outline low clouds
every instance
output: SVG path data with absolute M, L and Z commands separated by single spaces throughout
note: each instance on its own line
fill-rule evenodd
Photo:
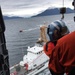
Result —
M 63 0 L 0 0 L 0 4 L 4 15 L 15 16 L 30 16 L 35 15 L 45 10 L 49 7 L 62 7 L 62 4 Z M 71 5 L 73 0 L 64 0 L 64 6 L 70 7 L 68 6 L 73 7 Z M 68 4 L 68 5 L 67 6 L 67 4 Z
M 0 2 L 2 9 L 4 15 L 15 16 L 30 16 L 35 15 L 48 8 L 50 3 L 50 1 L 48 0 L 45 1 L 41 0 L 31 0 L 33 1 L 29 0 L 4 0 L 6 1 L 3 0 L 1 3 L 1 0 L 0 1 Z
M 0 4 L 2 7 L 8 9 L 6 8 L 11 8 L 12 10 L 12 8 L 16 9 L 29 8 L 39 7 L 43 5 L 47 5 L 46 4 L 51 2 L 48 0 L 45 1 L 41 0 L 1 0 L 3 1 L 0 0 Z

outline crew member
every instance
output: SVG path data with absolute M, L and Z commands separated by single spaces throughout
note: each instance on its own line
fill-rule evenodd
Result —
M 45 54 L 50 58 L 51 55 L 52 57 L 52 53 L 53 53 L 58 40 L 59 39 L 65 35 L 66 35 L 70 32 L 69 31 L 65 23 L 61 20 L 56 20 L 58 21 L 53 22 L 49 25 L 47 29 L 47 33 L 49 37 L 50 41 L 45 44 L 44 49 Z M 49 60 L 49 66 L 48 64 L 49 69 L 51 69 L 50 62 Z M 53 66 L 52 65 L 52 67 L 53 67 Z M 56 74 L 55 73 L 55 75 L 56 75 Z
M 50 58 L 49 67 L 52 74 L 52 75 L 63 75 L 63 73 L 66 73 L 67 75 L 75 75 L 75 31 L 61 38 L 61 39 L 59 39 L 52 53 Z M 72 71 L 74 71 L 72 72 Z M 74 73 L 73 72 L 74 72 Z

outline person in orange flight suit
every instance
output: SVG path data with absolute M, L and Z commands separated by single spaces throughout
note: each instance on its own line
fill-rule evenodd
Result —
M 58 21 L 52 22 L 50 25 L 49 24 L 47 29 L 47 33 L 50 39 L 50 41 L 46 43 L 44 46 L 44 51 L 45 53 L 50 59 L 51 60 L 52 53 L 54 52 L 54 50 L 57 44 L 58 39 L 59 39 L 65 35 L 67 35 L 69 33 L 69 31 L 66 25 L 65 24 L 62 20 L 57 20 Z M 48 66 L 51 72 L 53 71 L 51 71 L 52 69 L 51 68 L 53 68 L 54 69 L 53 66 L 51 67 L 51 61 L 50 60 Z M 57 74 L 52 74 L 52 75 L 57 75 Z M 54 65 L 54 64 L 53 64 Z M 60 75 L 60 74 L 59 74 Z
M 70 75 L 68 74 L 72 71 L 73 68 L 74 70 L 72 73 L 74 74 L 70 74 L 71 75 L 75 75 L 75 36 L 75 31 L 71 33 L 67 35 L 66 35 L 60 39 L 58 41 L 54 49 L 53 50 L 53 51 L 50 58 L 49 66 L 50 70 L 52 73 L 52 75 L 63 75 L 65 73 L 68 75 Z M 73 72 L 74 72 L 74 73 L 73 73 Z
M 75 31 L 72 32 L 66 35 L 59 39 L 58 40 L 56 45 L 52 51 L 50 58 L 49 65 L 49 69 L 52 75 L 64 75 L 65 72 L 66 74 L 67 75 L 75 75 Z M 74 7 L 75 10 L 75 0 L 73 0 L 73 3 L 72 3 Z M 74 16 L 74 20 L 75 22 L 75 18 Z M 60 36 L 59 34 L 58 36 Z

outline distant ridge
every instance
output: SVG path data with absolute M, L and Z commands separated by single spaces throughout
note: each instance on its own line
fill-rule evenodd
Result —
M 6 20 L 7 19 L 15 19 L 24 18 L 22 17 L 14 16 L 10 17 L 8 16 L 4 16 L 2 17 Z
M 55 15 L 60 14 L 60 9 L 58 8 L 54 8 L 52 9 L 48 9 L 41 13 L 35 16 L 32 17 L 35 17 L 42 16 Z M 69 13 L 73 13 L 73 10 L 69 8 L 66 8 L 66 14 Z
M 37 17 L 42 16 L 55 15 L 60 14 L 60 12 L 59 8 L 50 8 L 37 15 L 31 17 Z M 4 19 L 14 19 L 25 18 L 25 17 L 14 16 L 8 17 L 10 16 L 3 16 Z M 72 9 L 68 8 L 66 8 L 66 14 L 69 13 L 73 13 L 74 11 Z

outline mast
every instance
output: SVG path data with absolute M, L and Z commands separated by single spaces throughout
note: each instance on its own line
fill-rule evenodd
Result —
M 45 26 L 40 27 L 40 37 L 43 41 L 44 42 L 46 43 L 48 41 L 46 35 L 46 28 L 48 28 L 44 25 Z
M 40 27 L 40 37 L 37 42 L 38 43 L 44 43 L 48 42 L 46 35 L 46 31 L 47 27 L 45 23 L 44 25 Z

